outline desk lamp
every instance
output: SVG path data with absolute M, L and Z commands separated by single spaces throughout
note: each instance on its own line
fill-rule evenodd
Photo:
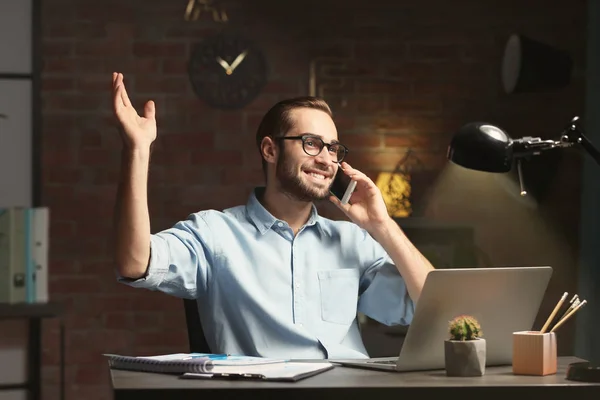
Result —
M 524 137 L 517 139 L 512 139 L 504 130 L 497 126 L 483 122 L 473 122 L 463 125 L 453 137 L 447 151 L 447 158 L 457 164 L 466 168 L 488 172 L 501 173 L 509 172 L 516 161 L 521 191 L 523 197 L 527 193 L 524 187 L 521 169 L 521 161 L 532 157 L 548 150 L 569 147 L 580 144 L 600 166 L 600 153 L 585 135 L 581 126 L 579 117 L 575 116 L 564 129 L 558 140 L 543 140 L 538 137 Z
M 581 126 L 579 117 L 574 117 L 564 129 L 558 140 L 543 140 L 537 137 L 524 137 L 517 139 L 511 139 L 505 131 L 497 126 L 482 122 L 472 122 L 462 126 L 452 139 L 448 148 L 447 155 L 449 160 L 463 167 L 476 170 L 495 173 L 502 173 L 509 172 L 516 161 L 522 197 L 526 195 L 521 170 L 521 161 L 549 150 L 581 145 L 600 166 L 600 153 L 585 135 Z M 571 363 L 567 372 L 567 379 L 590 382 L 600 382 L 600 366 L 592 366 L 590 362 Z

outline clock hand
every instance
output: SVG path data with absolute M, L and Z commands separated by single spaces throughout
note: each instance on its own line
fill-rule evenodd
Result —
M 226 71 L 226 72 L 229 76 L 233 71 L 232 67 L 224 60 L 220 57 L 217 56 L 216 60 Z
M 231 65 L 230 67 L 232 72 L 235 70 L 244 59 L 246 56 L 248 52 L 246 49 L 245 51 L 238 55 L 237 57 Z

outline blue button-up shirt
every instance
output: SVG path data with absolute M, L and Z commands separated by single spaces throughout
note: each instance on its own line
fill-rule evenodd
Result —
M 206 339 L 213 352 L 281 358 L 367 358 L 368 354 L 361 339 L 357 318 L 357 310 L 386 325 L 409 324 L 414 313 L 414 305 L 408 294 L 404 281 L 386 252 L 366 231 L 347 221 L 335 221 L 319 216 L 314 205 L 308 222 L 295 235 L 287 223 L 274 217 L 261 205 L 253 191 L 245 206 L 238 206 L 221 211 L 207 210 L 195 213 L 172 227 L 151 236 L 151 259 L 145 277 L 132 281 L 118 277 L 119 281 L 132 286 L 156 290 L 182 298 L 196 299 Z

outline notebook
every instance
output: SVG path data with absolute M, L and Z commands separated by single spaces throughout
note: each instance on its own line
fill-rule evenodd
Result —
M 122 369 L 135 371 L 180 374 L 191 372 L 192 373 L 210 373 L 221 372 L 244 373 L 247 367 L 266 364 L 283 364 L 287 360 L 257 357 L 219 354 L 193 353 L 177 353 L 173 354 L 150 356 L 129 356 L 113 354 L 104 354 L 108 359 L 110 368 L 115 369 Z
M 208 379 L 213 378 L 248 379 L 252 379 L 272 381 L 297 381 L 326 371 L 334 368 L 334 364 L 326 361 L 312 362 L 293 362 L 289 361 L 284 363 L 262 364 L 251 365 L 235 368 L 239 371 L 234 371 L 233 368 L 228 371 L 224 371 L 224 368 L 218 367 L 211 373 L 185 373 L 180 377 L 183 379 Z

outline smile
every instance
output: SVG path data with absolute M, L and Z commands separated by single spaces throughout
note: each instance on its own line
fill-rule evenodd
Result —
M 324 181 L 327 179 L 326 175 L 320 173 L 314 172 L 305 172 L 308 176 L 315 180 L 320 181 Z

